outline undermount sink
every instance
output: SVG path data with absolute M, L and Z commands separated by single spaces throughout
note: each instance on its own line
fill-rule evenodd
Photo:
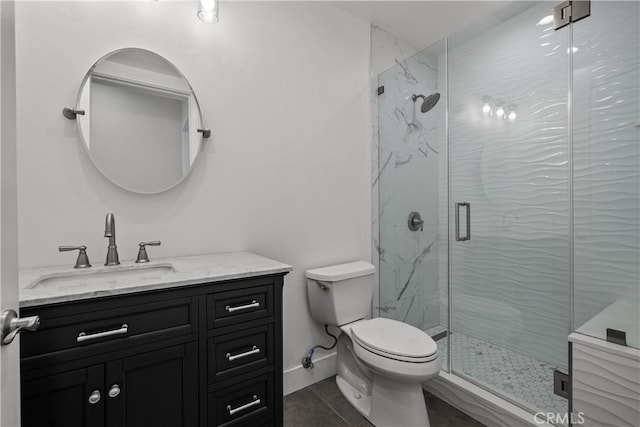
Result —
M 128 283 L 129 280 L 133 279 L 146 281 L 159 280 L 168 275 L 174 274 L 177 271 L 171 263 L 155 263 L 151 264 L 141 264 L 123 265 L 103 267 L 93 267 L 85 269 L 81 269 L 65 272 L 59 272 L 42 275 L 25 288 L 30 289 L 47 287 L 66 288 L 75 288 L 100 283 L 110 285 L 116 287 L 121 284 Z

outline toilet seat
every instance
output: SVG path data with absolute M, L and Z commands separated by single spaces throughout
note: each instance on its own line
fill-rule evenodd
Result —
M 432 361 L 438 357 L 437 350 L 437 344 L 425 333 L 419 329 L 405 323 L 390 319 L 382 318 L 375 318 L 370 320 L 357 322 L 351 329 L 351 336 L 355 344 L 374 354 L 398 361 L 416 363 L 424 363 Z

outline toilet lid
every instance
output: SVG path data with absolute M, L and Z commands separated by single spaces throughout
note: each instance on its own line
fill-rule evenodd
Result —
M 387 354 L 412 358 L 424 358 L 434 355 L 437 351 L 437 344 L 424 332 L 417 328 L 405 323 L 390 319 L 382 318 L 375 318 L 368 321 L 361 322 L 353 326 L 352 331 L 352 335 L 357 341 L 361 345 Z

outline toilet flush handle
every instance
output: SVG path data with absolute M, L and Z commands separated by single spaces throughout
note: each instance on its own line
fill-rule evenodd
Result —
M 317 285 L 324 291 L 328 291 L 330 287 L 330 285 L 328 283 L 320 281 L 316 281 Z

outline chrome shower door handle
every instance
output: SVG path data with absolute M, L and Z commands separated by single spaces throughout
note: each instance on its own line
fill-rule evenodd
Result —
M 456 241 L 466 241 L 471 239 L 470 224 L 470 202 L 457 202 L 455 205 L 455 237 Z M 466 207 L 466 231 L 465 236 L 460 236 L 460 207 Z

